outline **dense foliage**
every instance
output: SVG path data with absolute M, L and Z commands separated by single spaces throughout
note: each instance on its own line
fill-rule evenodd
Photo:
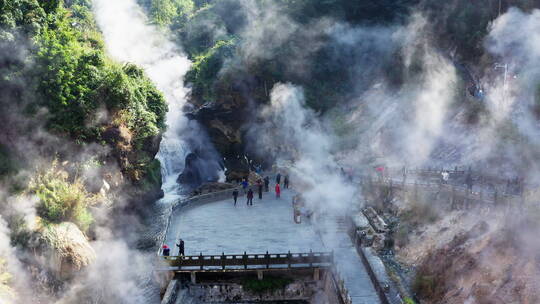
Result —
M 68 173 L 57 168 L 55 163 L 52 168 L 37 175 L 32 181 L 30 185 L 30 190 L 35 193 L 40 200 L 40 202 L 37 208 L 38 214 L 46 223 L 59 223 L 67 221 L 75 223 L 82 231 L 86 231 L 94 220 L 88 209 L 96 200 L 95 196 L 87 192 L 82 181 L 78 178 L 70 182 Z
M 140 147 L 143 141 L 147 138 L 159 135 L 165 127 L 165 117 L 167 106 L 161 93 L 157 90 L 140 69 L 132 65 L 122 66 L 109 60 L 106 55 L 100 33 L 94 23 L 92 13 L 86 1 L 69 1 L 66 9 L 57 1 L 16 0 L 18 1 L 1 1 L 0 6 L 1 23 L 4 30 L 1 34 L 0 47 L 6 50 L 15 50 L 17 44 L 28 44 L 24 57 L 3 59 L 2 65 L 8 73 L 2 75 L 0 86 L 3 88 L 24 82 L 20 89 L 21 93 L 34 90 L 33 99 L 26 104 L 28 114 L 35 114 L 44 106 L 48 111 L 47 129 L 58 134 L 67 134 L 80 143 L 91 142 L 102 142 L 101 135 L 106 126 L 112 124 L 126 126 L 132 134 L 133 142 Z M 103 113 L 109 118 L 104 120 Z M 12 97 L 14 100 L 21 94 Z
M 83 161 L 90 156 L 100 158 L 100 162 L 116 162 L 124 175 L 142 191 L 158 191 L 161 183 L 159 164 L 154 158 L 159 142 L 159 137 L 165 128 L 165 118 L 168 108 L 163 96 L 155 87 L 140 68 L 132 64 L 120 64 L 112 61 L 106 54 L 102 37 L 95 23 L 89 0 L 44 1 L 32 0 L 0 0 L 0 104 L 4 110 L 0 118 L 8 122 L 0 132 L 0 177 L 10 175 L 10 182 L 17 180 L 14 176 L 19 169 L 40 161 L 25 159 L 28 147 L 34 147 L 31 155 L 42 157 L 44 161 L 57 158 L 61 164 L 65 160 Z M 38 215 L 47 223 L 58 223 L 70 220 L 85 232 L 93 221 L 88 207 L 94 198 L 94 194 L 90 193 L 85 179 L 72 176 L 77 173 L 54 166 L 49 172 L 44 165 L 44 171 L 28 178 L 17 187 L 17 192 L 33 193 L 39 198 Z M 99 155 L 78 155 L 90 145 L 101 146 Z M 48 143 L 53 137 L 63 145 L 56 147 Z

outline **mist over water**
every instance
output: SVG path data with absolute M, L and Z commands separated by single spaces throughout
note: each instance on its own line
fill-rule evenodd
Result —
M 186 101 L 186 96 L 189 91 L 184 85 L 184 77 L 192 64 L 178 47 L 166 38 L 163 32 L 149 24 L 143 12 L 134 0 L 117 0 L 113 1 L 101 0 L 94 0 L 94 8 L 97 22 L 104 35 L 107 49 L 114 59 L 124 62 L 134 63 L 142 67 L 156 86 L 164 95 L 169 107 L 167 115 L 167 129 L 162 140 L 158 157 L 162 164 L 162 171 L 164 178 L 164 189 L 167 194 L 176 186 L 175 179 L 183 168 L 183 162 L 188 151 L 186 143 L 181 136 L 188 123 L 187 118 L 183 115 L 182 108 Z

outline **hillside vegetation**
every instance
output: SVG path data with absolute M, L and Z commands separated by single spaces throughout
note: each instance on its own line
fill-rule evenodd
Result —
M 165 125 L 165 116 L 168 109 L 162 93 L 157 90 L 140 67 L 130 64 L 120 64 L 110 59 L 106 53 L 102 36 L 95 23 L 90 1 L 84 0 L 49 1 L 27 0 L 0 1 L 0 103 L 3 109 L 0 118 L 3 122 L 0 132 L 0 213 L 10 229 L 11 242 L 18 250 L 34 253 L 21 259 L 30 266 L 44 258 L 55 256 L 60 257 L 60 269 L 68 269 L 63 265 L 79 260 L 75 255 L 94 256 L 87 239 L 95 236 L 95 229 L 104 222 L 96 219 L 95 212 L 103 213 L 111 207 L 122 211 L 143 210 L 144 205 L 160 196 L 161 178 L 159 161 L 154 159 Z M 25 202 L 35 202 L 36 218 L 26 213 Z M 10 275 L 1 270 L 0 285 L 9 284 Z M 60 239 L 64 233 L 71 235 L 76 244 Z M 0 286 L 2 292 L 8 294 L 10 289 Z M 85 258 L 84 266 L 93 259 Z M 80 270 L 80 265 L 75 265 L 74 270 Z

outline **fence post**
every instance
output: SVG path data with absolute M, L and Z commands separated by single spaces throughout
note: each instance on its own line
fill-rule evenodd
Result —
M 199 256 L 200 266 L 200 270 L 203 270 L 204 265 L 204 261 L 203 256 L 201 251 Z
M 226 262 L 226 258 L 224 252 L 222 252 L 221 261 L 223 271 L 225 268 Z
M 314 257 L 312 250 L 313 249 L 310 249 L 309 258 L 310 262 L 309 266 L 310 268 L 313 267 L 313 255 Z
M 244 265 L 244 269 L 247 269 L 247 256 L 246 251 L 244 251 L 243 260 Z
M 292 258 L 290 251 L 288 251 L 287 258 L 288 264 L 288 268 L 291 268 L 291 256 Z
M 269 269 L 270 261 L 270 256 L 267 250 L 265 256 L 266 264 L 266 268 Z

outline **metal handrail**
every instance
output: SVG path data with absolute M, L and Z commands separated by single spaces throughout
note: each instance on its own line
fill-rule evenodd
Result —
M 203 255 L 183 256 L 164 256 L 163 259 L 172 267 L 178 267 L 180 270 L 184 267 L 194 267 L 203 270 L 207 267 L 220 267 L 224 269 L 228 266 L 243 266 L 246 270 L 248 266 L 264 266 L 269 269 L 271 265 L 287 265 L 287 268 L 292 268 L 292 266 L 302 264 L 313 268 L 316 263 L 318 267 L 322 264 L 334 265 L 334 257 L 332 252 L 286 253 L 267 253 L 262 254 L 250 254 L 246 253 L 240 254 Z

